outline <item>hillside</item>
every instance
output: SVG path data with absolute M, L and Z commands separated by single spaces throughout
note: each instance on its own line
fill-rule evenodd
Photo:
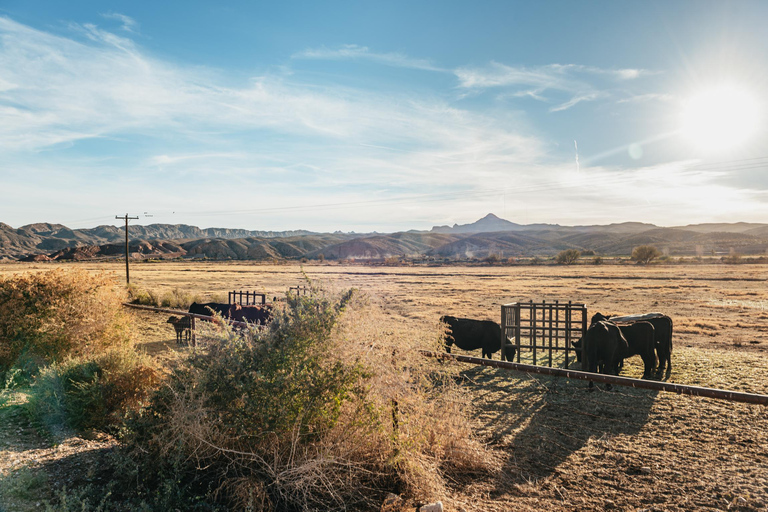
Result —
M 275 232 L 160 224 L 129 227 L 130 252 L 136 258 L 197 258 L 251 260 L 314 258 L 379 260 L 390 258 L 480 259 L 490 257 L 550 257 L 565 249 L 576 249 L 611 256 L 629 256 L 635 246 L 650 244 L 670 255 L 702 255 L 738 253 L 749 255 L 765 254 L 768 249 L 768 225 L 743 223 L 725 224 L 705 224 L 680 227 L 660 227 L 650 224 L 631 222 L 598 226 L 562 226 L 554 224 L 521 225 L 490 214 L 471 224 L 433 227 L 430 231 L 412 231 L 387 234 L 315 233 L 304 231 Z M 71 229 L 59 224 L 40 223 L 14 228 L 0 222 L 0 259 L 24 259 L 28 261 L 71 260 L 121 257 L 124 252 L 124 229 L 113 226 L 102 226 L 86 229 Z
M 17 259 L 33 255 L 54 253 L 62 250 L 88 246 L 100 246 L 123 242 L 125 238 L 125 227 L 106 225 L 83 229 L 71 229 L 61 224 L 39 223 L 26 225 L 17 229 L 0 222 L 0 259 Z M 312 235 L 314 233 L 305 230 L 287 231 L 257 231 L 221 228 L 202 228 L 181 224 L 152 224 L 147 226 L 129 225 L 128 232 L 130 241 L 221 239 L 237 239 L 255 237 L 266 239 L 281 238 Z

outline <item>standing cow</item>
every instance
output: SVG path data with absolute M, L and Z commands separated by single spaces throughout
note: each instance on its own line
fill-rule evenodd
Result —
M 586 372 L 599 373 L 610 375 L 618 375 L 623 357 L 628 351 L 628 343 L 617 326 L 611 322 L 599 321 L 590 325 L 582 338 L 573 343 L 576 347 L 581 349 L 581 356 L 586 359 Z M 590 380 L 589 387 L 593 388 L 593 382 Z M 607 384 L 607 389 L 611 389 L 611 385 Z
M 672 367 L 671 362 L 673 322 L 670 317 L 661 313 L 652 313 L 622 316 L 606 317 L 597 312 L 592 318 L 592 322 L 606 320 L 616 323 L 621 326 L 626 325 L 630 325 L 639 322 L 649 322 L 654 328 L 654 342 L 655 348 L 658 358 L 658 370 L 659 374 L 664 374 L 666 368 L 666 375 L 669 376 Z
M 176 343 L 181 345 L 184 341 L 188 343 L 191 337 L 191 321 L 190 317 L 184 316 L 180 317 L 174 316 L 170 316 L 166 323 L 170 323 L 174 328 L 176 336 Z
M 451 353 L 451 346 L 455 345 L 464 350 L 482 350 L 482 357 L 492 358 L 492 354 L 500 350 L 501 344 L 501 329 L 498 323 L 488 320 L 478 320 L 448 316 L 442 316 L 439 321 L 447 325 L 445 340 L 446 352 Z M 515 351 L 515 346 L 507 346 L 504 355 L 507 361 L 513 361 Z

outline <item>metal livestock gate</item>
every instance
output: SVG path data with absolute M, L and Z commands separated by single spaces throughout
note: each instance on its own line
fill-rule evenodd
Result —
M 501 305 L 501 358 L 505 359 L 505 347 L 515 346 L 517 363 L 521 363 L 521 349 L 530 350 L 531 364 L 536 365 L 547 363 L 550 368 L 556 365 L 567 368 L 576 354 L 580 350 L 573 347 L 570 342 L 580 339 L 587 330 L 587 309 L 584 303 L 562 302 L 558 301 L 550 302 L 545 301 L 537 302 L 530 301 L 512 303 Z M 564 352 L 564 359 L 560 357 L 560 352 Z
M 228 304 L 253 305 L 262 305 L 266 304 L 266 293 L 261 293 L 246 291 L 232 291 L 228 293 Z M 243 299 L 245 296 L 245 303 L 243 303 Z M 257 304 L 257 297 L 259 301 Z

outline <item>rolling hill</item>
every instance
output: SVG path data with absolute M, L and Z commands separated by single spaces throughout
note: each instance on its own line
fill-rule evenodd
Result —
M 628 256 L 636 246 L 650 244 L 671 255 L 728 254 L 734 252 L 750 255 L 765 254 L 768 249 L 768 224 L 741 223 L 692 225 L 681 227 L 662 227 L 638 222 L 585 226 L 562 226 L 555 224 L 520 225 L 490 214 L 471 224 L 433 227 L 430 231 L 412 231 L 387 234 L 317 233 L 306 231 L 256 231 L 161 224 L 129 227 L 130 253 L 135 258 L 195 258 L 253 260 L 314 258 L 378 260 L 389 258 L 481 259 L 491 256 L 508 257 L 552 256 L 565 249 L 575 249 L 611 256 Z M 63 260 L 82 260 L 98 258 L 118 258 L 124 254 L 124 229 L 113 225 L 84 229 L 71 229 L 61 224 L 39 223 L 15 228 L 0 222 L 0 259 L 24 259 L 30 261 Z

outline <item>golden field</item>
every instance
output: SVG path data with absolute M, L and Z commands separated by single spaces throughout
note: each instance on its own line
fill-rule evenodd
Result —
M 476 406 L 474 418 L 476 434 L 499 454 L 502 470 L 494 475 L 470 475 L 453 483 L 452 493 L 442 499 L 449 510 L 765 510 L 768 505 L 768 408 L 625 388 L 587 392 L 585 383 L 456 364 L 456 377 L 464 382 Z M 263 292 L 270 297 L 283 295 L 288 287 L 304 284 L 304 274 L 335 289 L 358 287 L 384 310 L 394 332 L 426 339 L 439 335 L 438 318 L 442 314 L 499 320 L 500 304 L 517 301 L 568 300 L 585 303 L 591 313 L 622 314 L 661 311 L 674 319 L 672 382 L 768 394 L 768 265 L 639 265 L 374 267 L 358 265 L 271 265 L 242 262 L 169 262 L 132 264 L 131 284 L 161 295 L 176 290 L 203 298 L 223 298 L 230 289 Z M 168 315 L 136 312 L 136 322 L 147 351 L 163 358 L 175 349 L 173 328 L 164 322 Z M 124 280 L 124 263 L 83 263 L 64 265 L 10 263 L 0 265 L 0 274 L 48 269 L 72 265 L 90 270 L 112 272 Z M 639 357 L 629 360 L 624 373 L 636 377 L 642 372 Z

